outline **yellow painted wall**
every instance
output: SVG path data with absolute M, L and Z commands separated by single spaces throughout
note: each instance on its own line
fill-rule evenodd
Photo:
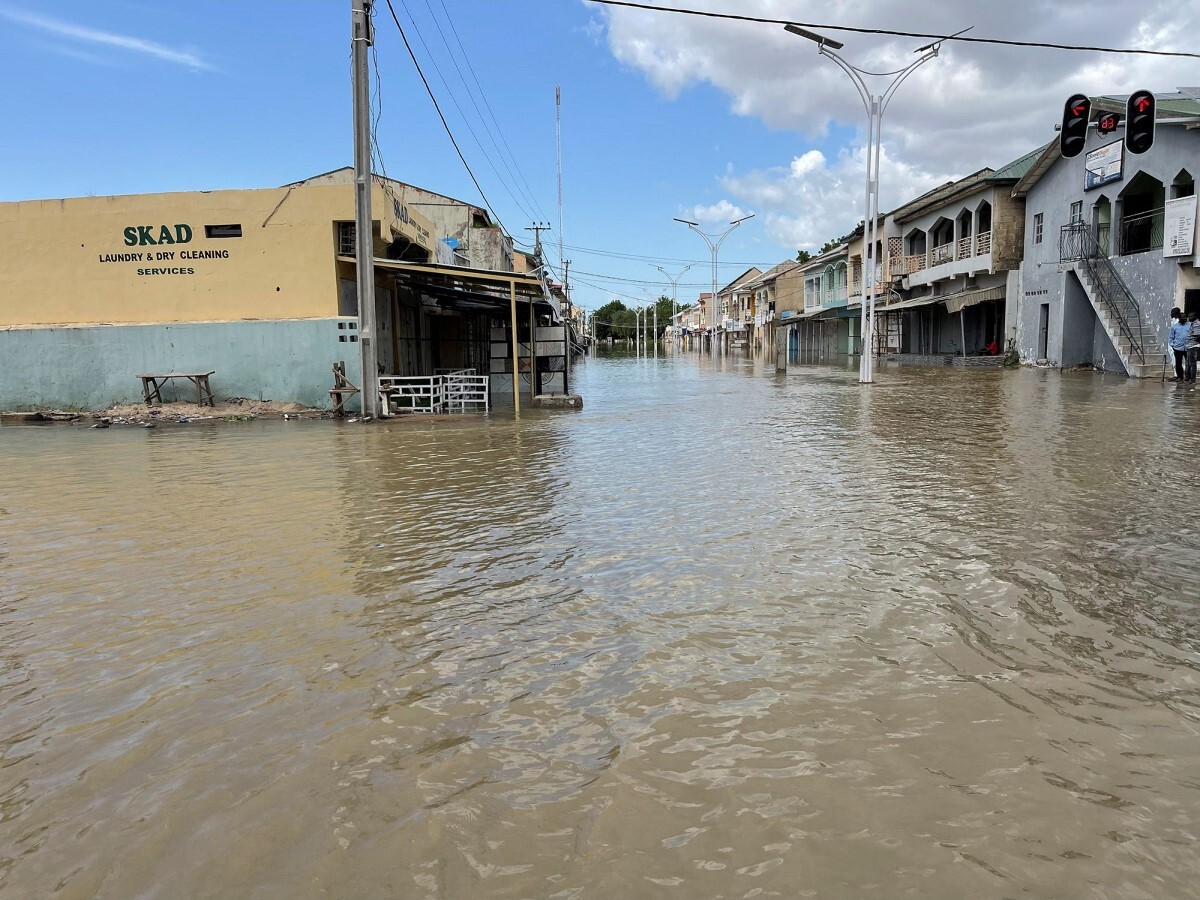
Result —
M 308 185 L 288 188 L 114 196 L 0 203 L 0 326 L 55 324 L 185 322 L 329 317 L 338 315 L 337 221 L 354 222 L 353 185 Z M 393 236 L 402 236 L 432 251 L 435 239 L 429 219 L 411 210 L 399 210 L 377 185 L 373 191 L 373 219 L 382 225 L 383 241 L 377 233 L 376 254 L 381 256 Z M 171 238 L 187 236 L 181 225 L 191 230 L 190 241 L 128 246 L 125 229 L 149 226 L 148 235 L 158 242 L 165 225 Z M 241 238 L 206 238 L 205 225 L 241 224 Z M 224 252 L 224 258 L 188 258 L 208 251 Z

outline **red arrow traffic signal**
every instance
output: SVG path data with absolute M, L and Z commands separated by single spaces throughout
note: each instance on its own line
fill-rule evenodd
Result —
M 1153 93 L 1147 90 L 1140 90 L 1131 94 L 1127 101 L 1126 115 L 1127 119 L 1125 137 L 1125 147 L 1132 154 L 1145 153 L 1153 144 L 1155 131 L 1156 101 Z

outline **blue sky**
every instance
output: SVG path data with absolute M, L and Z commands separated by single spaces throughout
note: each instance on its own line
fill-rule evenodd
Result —
M 535 217 L 556 227 L 546 241 L 557 248 L 554 89 L 563 88 L 564 239 L 579 303 L 594 309 L 615 293 L 635 298 L 664 290 L 655 262 L 673 272 L 696 263 L 681 282 L 680 299 L 688 299 L 709 282 L 708 251 L 674 216 L 701 217 L 714 229 L 736 213 L 758 213 L 730 236 L 721 250 L 723 280 L 750 264 L 769 266 L 851 228 L 862 217 L 861 106 L 844 75 L 781 29 L 606 8 L 574 0 L 392 0 L 465 155 L 504 225 L 523 242 Z M 193 2 L 0 0 L 0 67 L 7 85 L 2 105 L 8 139 L 0 143 L 0 200 L 278 185 L 352 162 L 348 2 Z M 907 82 L 885 124 L 884 207 L 986 164 L 997 167 L 1052 136 L 1063 98 L 1075 90 L 1110 93 L 1195 83 L 1192 64 L 956 46 Z M 795 0 L 684 0 L 670 5 L 850 24 L 866 19 L 943 29 L 971 24 L 992 36 L 1159 46 L 1182 41 L 1198 15 L 1190 6 L 1093 2 L 1100 24 L 1048 21 L 1035 0 L 1015 0 L 998 13 L 991 4 L 934 5 L 921 22 L 879 0 L 864 0 L 848 10 Z M 473 202 L 481 200 L 446 136 L 382 0 L 377 7 L 377 57 L 382 90 L 378 140 L 389 175 Z M 843 39 L 866 65 L 910 58 L 913 41 Z M 960 111 L 968 106 L 984 113 L 984 124 L 965 128 Z M 516 162 L 500 163 L 493 142 L 510 149 Z

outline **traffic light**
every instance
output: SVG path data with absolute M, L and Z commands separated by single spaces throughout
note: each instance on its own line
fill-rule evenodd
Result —
M 1091 102 L 1087 96 L 1081 94 L 1071 95 L 1064 106 L 1060 137 L 1060 151 L 1063 158 L 1071 158 L 1078 155 L 1085 145 L 1090 116 Z
M 1155 130 L 1156 102 L 1152 91 L 1140 90 L 1131 94 L 1127 100 L 1125 142 L 1126 149 L 1133 154 L 1140 154 L 1149 150 L 1153 143 Z

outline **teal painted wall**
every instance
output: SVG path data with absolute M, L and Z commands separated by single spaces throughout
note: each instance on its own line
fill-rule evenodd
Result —
M 348 379 L 360 385 L 360 345 L 356 342 L 339 342 L 339 336 L 357 336 L 357 319 L 294 320 L 112 326 L 24 328 L 0 331 L 0 410 L 67 408 L 101 409 L 117 403 L 142 401 L 140 373 L 214 370 L 209 383 L 217 400 L 232 397 L 295 402 L 318 408 L 329 408 L 333 362 L 345 361 Z M 177 382 L 179 400 L 194 400 L 194 390 L 188 381 Z M 174 388 L 166 388 L 163 397 L 170 400 Z

